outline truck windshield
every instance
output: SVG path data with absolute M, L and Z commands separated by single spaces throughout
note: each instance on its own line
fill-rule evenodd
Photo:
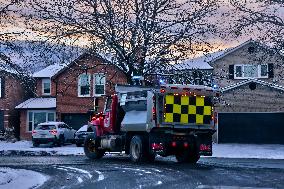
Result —
M 212 117 L 212 97 L 198 96 L 188 96 L 176 94 L 166 94 L 164 98 L 164 122 L 167 123 L 171 123 L 194 124 L 210 124 Z

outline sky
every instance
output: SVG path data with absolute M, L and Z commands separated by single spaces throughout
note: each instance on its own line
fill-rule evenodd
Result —
M 228 3 L 229 0 L 221 0 L 222 2 L 219 7 L 217 13 L 213 17 L 209 18 L 210 22 L 214 22 L 218 24 L 220 31 L 221 36 L 213 36 L 209 39 L 207 39 L 212 46 L 212 51 L 216 51 L 235 46 L 241 43 L 250 39 L 255 39 L 261 35 L 261 32 L 256 31 L 252 32 L 245 33 L 237 37 L 233 34 L 228 32 L 228 26 L 230 26 L 232 22 L 238 15 Z M 25 35 L 17 36 L 11 39 L 13 40 L 34 41 L 40 40 L 39 41 L 47 39 L 39 32 L 27 29 L 24 23 L 24 19 L 18 14 L 11 13 L 8 18 L 2 18 L 0 21 L 0 35 L 4 33 L 11 32 L 15 32 L 17 33 L 24 32 Z M 82 37 L 77 41 L 73 44 L 83 47 L 91 42 L 89 40 L 87 37 Z M 284 11 L 280 9 L 277 9 L 277 14 L 281 17 L 283 17 Z M 1 7 L 5 6 L 9 0 L 0 0 Z M 266 11 L 264 7 L 256 7 L 260 10 Z M 70 40 L 65 43 L 70 44 L 73 42 Z M 251 4 L 251 8 L 255 8 L 255 6 Z M 241 0 L 238 2 L 243 2 L 246 0 Z

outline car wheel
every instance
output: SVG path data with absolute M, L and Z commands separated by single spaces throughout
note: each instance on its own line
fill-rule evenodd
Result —
M 104 150 L 98 149 L 99 143 L 99 138 L 97 138 L 93 135 L 89 135 L 85 138 L 84 147 L 84 152 L 86 156 L 90 159 L 94 160 L 95 159 L 99 159 L 103 157 L 105 152 Z
M 40 144 L 36 142 L 33 142 L 33 147 L 39 147 Z
M 57 143 L 58 148 L 59 147 L 64 145 L 65 141 L 65 137 L 62 135 L 60 135 L 58 140 Z

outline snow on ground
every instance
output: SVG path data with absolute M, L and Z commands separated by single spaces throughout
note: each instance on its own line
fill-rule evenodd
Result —
M 213 157 L 235 158 L 257 158 L 262 159 L 260 158 L 267 159 L 284 159 L 284 145 L 271 144 L 262 144 L 264 145 L 258 144 L 260 145 L 252 144 L 213 144 Z
M 10 189 L 19 188 L 23 189 L 36 188 L 40 186 L 49 179 L 49 177 L 37 172 L 29 170 L 21 169 L 1 168 L 0 166 L 0 188 L 3 189 Z
M 284 159 L 284 145 L 270 144 L 272 145 L 264 144 L 266 145 L 246 144 L 213 144 L 213 157 L 236 158 L 252 158 L 275 159 Z M 73 144 L 68 145 L 60 147 L 51 147 L 48 145 L 42 145 L 39 147 L 33 147 L 31 141 L 20 141 L 13 143 L 6 142 L 4 141 L 0 141 L 0 156 L 3 155 L 84 155 L 83 147 L 77 147 Z
M 0 141 L 0 155 L 8 155 L 19 154 L 26 155 L 22 153 L 19 152 L 26 152 L 26 154 L 31 155 L 84 155 L 84 152 L 82 147 L 77 147 L 73 144 L 60 147 L 50 147 L 50 145 L 41 145 L 38 147 L 33 147 L 32 142 L 30 141 L 20 141 L 13 143 L 2 141 Z

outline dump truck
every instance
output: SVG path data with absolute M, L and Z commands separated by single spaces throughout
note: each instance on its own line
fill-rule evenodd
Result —
M 181 85 L 167 84 L 156 88 L 121 85 L 116 85 L 114 94 L 108 98 L 103 112 L 95 115 L 89 123 L 95 128 L 93 134 L 86 137 L 84 145 L 84 151 L 86 156 L 91 159 L 98 159 L 103 157 L 106 152 L 123 152 L 129 155 L 133 162 L 137 162 L 154 161 L 157 154 L 164 157 L 172 155 L 175 155 L 178 162 L 196 163 L 201 156 L 212 156 L 212 136 L 215 131 L 216 117 L 216 113 L 214 109 L 214 98 L 218 97 L 219 92 L 211 87 L 196 85 Z

